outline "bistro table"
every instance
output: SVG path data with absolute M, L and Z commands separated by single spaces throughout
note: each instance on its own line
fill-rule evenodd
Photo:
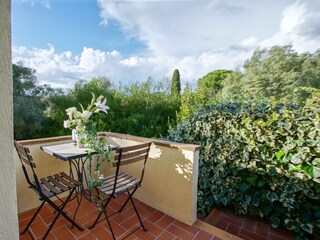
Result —
M 85 164 L 87 159 L 86 156 L 88 155 L 87 148 L 80 148 L 76 147 L 74 142 L 73 141 L 71 142 L 67 142 L 40 146 L 40 149 L 49 154 L 61 160 L 68 161 L 69 164 L 70 174 L 72 177 L 74 174 L 72 169 L 72 165 L 75 168 L 77 176 L 79 181 L 87 184 L 88 181 L 86 172 L 85 168 Z M 82 185 L 81 190 L 82 194 L 89 200 L 91 200 L 91 195 L 89 192 L 89 197 L 86 193 L 85 195 L 85 190 L 83 186 Z M 109 145 L 111 150 L 116 150 L 118 147 L 114 145 Z

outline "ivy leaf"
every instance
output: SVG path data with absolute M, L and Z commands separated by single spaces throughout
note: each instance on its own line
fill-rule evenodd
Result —
M 257 183 L 257 186 L 261 188 L 262 187 L 265 185 L 265 181 L 264 181 L 260 179 L 259 179 Z
M 289 170 L 288 168 L 289 172 L 297 172 L 301 171 L 301 166 L 300 165 L 296 166 L 292 164 L 289 164 Z
M 312 131 L 308 134 L 308 136 L 310 139 L 314 139 L 316 135 L 316 131 L 314 130 Z
M 278 195 L 274 192 L 268 192 L 267 197 L 271 202 L 277 201 L 279 199 Z
M 290 162 L 296 165 L 300 164 L 302 161 L 301 154 L 296 154 L 292 156 L 290 160 Z
M 320 176 L 320 168 L 319 168 L 315 166 L 313 166 L 313 178 L 319 178 Z
M 312 162 L 313 165 L 315 166 L 319 165 L 320 168 L 320 158 L 315 158 Z
M 285 123 L 283 127 L 288 131 L 291 129 L 292 125 L 292 124 L 288 122 L 289 123 Z
M 313 228 L 312 224 L 308 223 L 310 224 L 302 224 L 300 225 L 303 230 L 311 234 L 313 233 Z
M 277 228 L 280 224 L 280 220 L 277 216 L 273 215 L 270 217 L 270 221 L 273 228 Z
M 281 152 L 277 152 L 276 155 L 277 160 L 281 160 L 280 159 L 284 154 L 285 156 L 285 152 L 283 151 L 279 151 Z
M 244 192 L 250 188 L 250 185 L 246 183 L 241 183 L 239 187 L 240 191 L 243 192 Z
M 251 184 L 250 185 L 254 186 L 258 178 L 257 176 L 252 176 L 247 178 L 247 182 Z

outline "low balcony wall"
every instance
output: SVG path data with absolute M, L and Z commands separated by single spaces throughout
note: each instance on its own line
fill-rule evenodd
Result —
M 183 144 L 157 140 L 116 133 L 106 132 L 101 134 L 105 136 L 110 144 L 121 146 L 127 146 L 149 141 L 153 141 L 150 152 L 142 185 L 134 196 L 142 202 L 167 214 L 172 217 L 185 223 L 191 225 L 196 221 L 197 215 L 197 190 L 199 153 L 200 147 L 196 145 Z M 36 170 L 39 178 L 61 171 L 69 172 L 69 166 L 68 162 L 57 159 L 41 150 L 39 146 L 63 142 L 67 142 L 71 140 L 71 136 L 59 137 L 31 140 L 20 141 L 20 143 L 29 147 L 32 155 L 37 166 Z M 27 186 L 17 154 L 15 154 L 17 185 L 18 211 L 20 213 L 39 206 L 39 201 L 37 195 Z M 136 163 L 125 166 L 125 171 L 135 176 L 139 176 L 140 170 L 139 163 Z M 112 168 L 107 168 L 105 174 L 112 172 Z

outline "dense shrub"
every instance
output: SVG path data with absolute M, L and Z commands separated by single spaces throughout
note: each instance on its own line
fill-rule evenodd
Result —
M 316 95 L 303 107 L 277 103 L 270 100 L 257 101 L 251 100 L 243 102 L 232 102 L 224 104 L 217 104 L 208 109 L 201 111 L 171 130 L 169 139 L 175 141 L 199 144 L 203 147 L 200 152 L 198 202 L 198 209 L 206 214 L 217 206 L 225 206 L 232 207 L 238 214 L 248 214 L 263 217 L 269 220 L 273 227 L 283 226 L 298 233 L 302 236 L 314 235 L 318 240 L 320 236 L 320 128 L 320 99 Z

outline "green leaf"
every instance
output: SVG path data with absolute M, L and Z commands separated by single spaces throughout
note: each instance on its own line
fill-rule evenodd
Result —
M 313 228 L 312 224 L 302 224 L 300 225 L 303 230 L 311 234 L 313 233 Z
M 276 153 L 276 157 L 279 161 L 280 159 L 284 154 L 285 156 L 285 152 L 283 151 L 278 152 Z
M 259 179 L 257 183 L 257 186 L 261 188 L 262 187 L 265 185 L 265 181 L 260 179 Z
M 313 178 L 319 178 L 320 176 L 320 168 L 319 168 L 315 166 L 313 166 Z
M 279 199 L 278 195 L 274 192 L 268 192 L 267 197 L 271 202 L 277 201 Z
M 289 164 L 289 169 L 288 167 L 289 172 L 297 172 L 301 171 L 301 166 L 299 165 L 296 166 L 292 164 Z
M 257 176 L 252 176 L 247 178 L 247 182 L 251 184 L 250 185 L 254 186 L 258 178 Z
M 288 131 L 291 129 L 292 125 L 289 121 L 288 123 L 285 123 L 283 127 Z
M 243 192 L 244 192 L 250 188 L 250 185 L 246 183 L 241 183 L 239 187 L 240 191 Z
M 301 154 L 296 154 L 291 157 L 290 162 L 296 165 L 300 164 L 302 161 L 302 159 Z
M 270 221 L 273 228 L 275 228 L 279 227 L 280 223 L 280 220 L 277 216 L 273 215 L 270 217 Z
M 314 139 L 316 135 L 316 131 L 314 130 L 312 131 L 308 134 L 308 136 L 310 139 Z
M 320 168 L 320 158 L 315 158 L 312 162 L 313 165 L 315 166 L 319 165 Z

